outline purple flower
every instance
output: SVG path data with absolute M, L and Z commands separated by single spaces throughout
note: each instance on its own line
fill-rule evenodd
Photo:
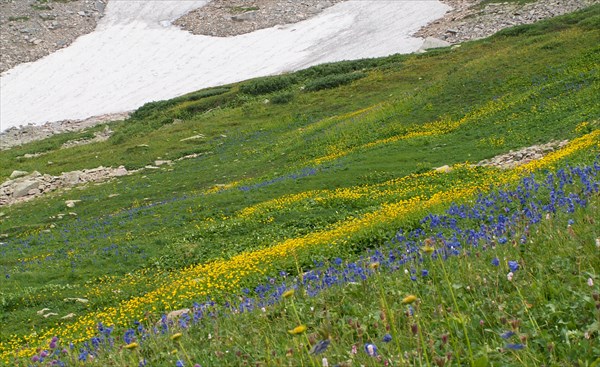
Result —
M 507 339 L 516 334 L 512 331 L 508 331 L 500 335 L 503 339 Z
M 498 258 L 497 257 L 495 258 L 491 261 L 491 264 L 495 266 L 499 266 L 499 262 L 500 263 Z
M 517 261 L 508 261 L 508 265 L 511 272 L 514 272 L 519 269 L 519 265 Z
M 429 270 L 423 269 L 421 273 L 422 276 L 424 277 L 428 276 L 429 272 L 427 271 Z
M 516 344 L 508 343 L 510 344 L 506 344 L 505 347 L 506 349 L 517 350 L 521 350 L 525 348 L 526 347 L 522 344 Z
M 318 343 L 314 345 L 310 352 L 311 354 L 316 355 L 321 353 L 325 351 L 328 347 L 330 343 L 330 341 L 329 339 L 325 339 L 318 342 Z
M 385 334 L 383 338 L 383 342 L 387 343 L 391 341 L 392 340 L 392 336 L 389 334 Z
M 370 343 L 366 343 L 364 347 L 367 354 L 372 357 L 376 357 L 378 354 L 377 352 L 377 348 L 374 344 Z

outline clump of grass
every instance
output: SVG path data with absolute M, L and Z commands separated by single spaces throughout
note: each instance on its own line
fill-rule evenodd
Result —
M 31 18 L 28 16 L 11 16 L 7 19 L 10 21 L 27 21 Z
M 295 95 L 293 92 L 289 91 L 283 91 L 285 92 L 280 92 L 271 96 L 271 97 L 270 101 L 275 104 L 285 104 L 289 103 L 293 100 Z
M 259 7 L 254 6 L 246 7 L 239 6 L 229 7 L 230 13 L 234 14 L 238 14 L 252 11 L 256 11 L 259 10 Z

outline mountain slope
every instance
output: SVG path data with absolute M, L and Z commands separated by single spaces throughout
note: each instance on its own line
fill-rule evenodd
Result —
M 322 65 L 280 77 L 264 78 L 192 93 L 174 100 L 151 103 L 137 110 L 129 121 L 109 125 L 114 132 L 109 141 L 59 149 L 64 141 L 89 136 L 90 132 L 61 135 L 0 153 L 0 160 L 16 164 L 0 166 L 0 175 L 7 176 L 15 169 L 53 174 L 101 165 L 143 168 L 158 159 L 169 159 L 175 164 L 145 170 L 104 184 L 57 192 L 44 198 L 2 209 L 0 232 L 5 234 L 0 265 L 6 276 L 0 284 L 2 295 L 2 356 L 8 361 L 14 350 L 27 357 L 54 335 L 65 341 L 83 342 L 96 334 L 98 321 L 122 330 L 144 316 L 156 321 L 160 314 L 210 299 L 221 301 L 284 270 L 290 273 L 339 256 L 351 260 L 394 237 L 398 228 L 416 229 L 425 214 L 445 209 L 452 201 L 465 202 L 494 183 L 511 185 L 530 172 L 555 169 L 570 161 L 591 164 L 598 151 L 598 62 L 599 58 L 598 5 L 578 13 L 533 25 L 509 29 L 491 38 L 422 54 Z M 571 143 L 542 160 L 510 171 L 466 165 L 513 149 L 565 138 Z M 43 308 L 58 315 L 45 318 L 35 313 Z M 454 166 L 450 173 L 432 170 L 446 164 Z M 80 200 L 73 209 L 65 208 L 64 200 Z M 24 154 L 44 154 L 28 159 Z M 55 321 L 73 312 L 74 317 Z

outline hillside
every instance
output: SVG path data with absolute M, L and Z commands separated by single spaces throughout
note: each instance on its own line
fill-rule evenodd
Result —
M 559 365 L 591 365 L 598 354 L 598 285 L 600 281 L 598 207 L 600 135 L 600 31 L 600 5 L 535 24 L 506 29 L 489 38 L 424 53 L 319 65 L 292 73 L 201 90 L 170 100 L 147 103 L 124 121 L 97 126 L 0 151 L 0 176 L 7 179 L 17 170 L 54 176 L 101 166 L 127 169 L 127 176 L 60 188 L 25 202 L 0 207 L 0 271 L 0 358 L 6 365 L 91 364 L 127 366 L 310 365 Z M 514 153 L 512 169 L 475 163 L 547 142 L 553 146 L 531 160 Z M 110 132 L 107 140 L 85 142 L 104 130 Z

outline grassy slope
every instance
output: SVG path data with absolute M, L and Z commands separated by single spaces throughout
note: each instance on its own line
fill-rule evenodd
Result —
M 457 49 L 318 67 L 296 73 L 285 91 L 253 97 L 240 92 L 239 85 L 211 92 L 203 92 L 141 109 L 136 119 L 110 125 L 117 132 L 108 142 L 57 150 L 62 142 L 90 132 L 58 136 L 0 153 L 0 175 L 7 177 L 14 168 L 53 174 L 76 169 L 125 164 L 128 168 L 140 168 L 158 158 L 173 159 L 192 153 L 202 153 L 198 158 L 181 161 L 171 168 L 145 172 L 121 180 L 60 193 L 44 199 L 3 209 L 0 232 L 10 236 L 1 249 L 0 265 L 7 276 L 2 281 L 2 339 L 6 342 L 11 334 L 25 335 L 33 329 L 51 326 L 55 321 L 38 317 L 34 312 L 44 307 L 63 313 L 91 314 L 157 288 L 185 266 L 231 256 L 346 225 L 354 217 L 363 217 L 388 203 L 421 195 L 426 198 L 460 184 L 489 185 L 491 174 L 484 170 L 459 169 L 449 175 L 417 176 L 409 190 L 406 182 L 395 183 L 390 180 L 430 171 L 433 167 L 483 159 L 515 148 L 556 139 L 571 139 L 598 127 L 598 15 L 598 6 L 584 12 L 533 26 L 517 27 L 485 40 L 469 43 Z M 392 236 L 399 224 L 412 226 L 417 213 L 338 239 L 346 244 L 340 248 L 310 253 L 311 258 L 331 257 L 350 251 L 358 254 Z M 342 74 L 361 69 L 369 75 L 340 88 L 304 93 L 299 88 L 329 74 Z M 65 199 L 82 199 L 75 209 L 77 217 L 53 218 L 57 213 L 67 213 Z M 284 94 L 293 99 L 285 104 L 262 103 L 265 98 L 274 100 Z M 89 297 L 87 305 L 62 301 L 67 297 Z M 155 312 L 187 303 L 155 304 Z M 19 159 L 24 153 L 47 152 L 39 158 Z M 180 141 L 197 133 L 205 135 L 203 139 Z M 230 188 L 214 190 L 214 184 L 227 184 Z M 248 208 L 257 205 L 257 210 L 248 215 Z

